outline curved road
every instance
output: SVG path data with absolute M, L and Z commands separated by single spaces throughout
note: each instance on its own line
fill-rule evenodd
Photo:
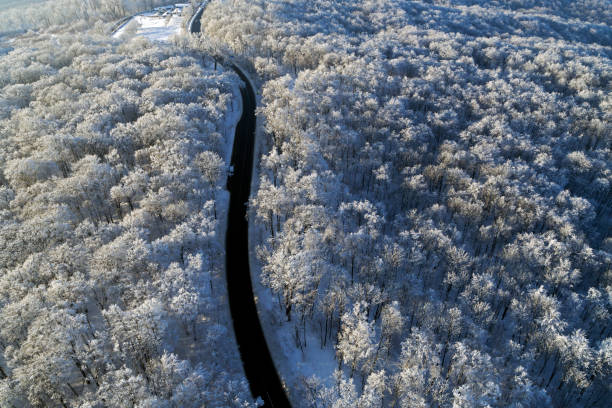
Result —
M 239 68 L 232 64 L 232 68 L 247 86 L 240 89 L 243 102 L 243 112 L 236 129 L 231 161 L 234 171 L 228 180 L 227 186 L 230 193 L 230 198 L 226 244 L 226 270 L 228 293 L 233 325 L 246 376 L 249 382 L 251 391 L 254 397 L 262 397 L 266 407 L 277 408 L 291 407 L 271 357 L 259 319 L 253 293 L 249 266 L 248 225 L 246 218 L 246 204 L 249 198 L 252 174 L 256 119 L 255 116 L 256 100 L 254 91 L 245 75 Z M 195 33 L 201 30 L 200 20 L 203 9 L 199 9 L 191 26 L 191 32 Z

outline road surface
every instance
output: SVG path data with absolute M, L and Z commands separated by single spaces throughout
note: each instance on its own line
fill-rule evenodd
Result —
M 236 66 L 231 64 L 232 69 L 238 74 L 246 86 L 240 90 L 243 102 L 243 112 L 236 129 L 231 161 L 234 170 L 228 181 L 227 186 L 230 193 L 230 203 L 226 241 L 226 269 L 228 293 L 233 325 L 245 372 L 253 396 L 263 398 L 266 407 L 277 408 L 291 407 L 270 354 L 259 319 L 253 293 L 249 266 L 248 223 L 246 219 L 246 204 L 249 198 L 252 175 L 256 120 L 255 116 L 256 100 L 254 91 L 244 73 Z M 200 20 L 203 8 L 197 14 L 191 26 L 192 34 L 201 30 Z

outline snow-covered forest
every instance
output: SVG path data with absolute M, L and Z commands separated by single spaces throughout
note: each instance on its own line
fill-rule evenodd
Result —
M 111 41 L 108 35 L 87 31 L 87 22 L 13 38 L 10 51 L 0 57 L 0 408 L 43 407 L 119 408 L 130 407 L 250 407 L 251 399 L 234 342 L 225 292 L 223 239 L 228 195 L 224 189 L 227 169 L 226 160 L 241 109 L 237 75 L 214 68 L 213 60 L 174 45 L 152 44 L 142 39 Z
M 610 404 L 612 377 L 611 299 L 612 293 L 612 163 L 611 159 L 612 101 L 612 9 L 608 0 L 556 1 L 471 1 L 233 0 L 210 3 L 201 19 L 204 35 L 225 45 L 251 64 L 260 81 L 265 132 L 258 187 L 250 203 L 251 219 L 260 225 L 253 233 L 264 291 L 258 296 L 271 298 L 275 307 L 261 310 L 271 339 L 282 346 L 276 356 L 296 407 L 602 407 Z M 308 375 L 297 367 L 314 367 Z
M 168 28 L 171 16 L 150 11 L 161 20 L 147 25 L 128 17 L 170 2 L 159 0 L 0 0 L 0 408 L 152 408 L 255 407 L 233 332 L 227 293 L 224 246 L 229 196 L 226 186 L 235 128 L 242 113 L 241 80 L 227 67 L 237 63 L 258 87 L 258 128 L 253 187 L 248 207 L 254 297 L 276 366 L 295 408 L 608 407 L 612 397 L 612 8 L 608 0 L 211 0 L 201 16 L 202 35 L 189 36 L 184 28 L 200 2 L 193 0 Z M 170 33 L 155 36 L 145 29 L 163 26 Z
M 4 7 L 0 0 L 0 35 L 4 32 L 14 33 L 24 30 L 46 28 L 56 25 L 60 25 L 77 21 L 86 21 L 92 24 L 98 24 L 111 21 L 130 16 L 138 12 L 149 10 L 155 7 L 169 4 L 169 0 L 21 0 L 15 3 L 11 2 Z M 200 3 L 195 0 L 187 0 L 183 2 L 195 5 Z

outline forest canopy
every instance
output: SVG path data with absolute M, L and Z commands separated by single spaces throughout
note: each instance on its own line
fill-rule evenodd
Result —
M 262 116 L 266 133 L 257 190 L 250 203 L 251 218 L 259 224 L 257 239 L 261 281 L 275 305 L 266 312 L 283 350 L 277 354 L 295 401 L 312 407 L 366 407 L 605 406 L 612 396 L 611 276 L 612 232 L 612 109 L 612 31 L 608 1 L 467 1 L 236 0 L 210 3 L 202 18 L 204 33 L 248 60 L 262 82 Z M 309 376 L 293 368 L 309 363 L 317 375 Z M 335 374 L 323 367 L 339 367 Z
M 224 190 L 232 123 L 239 113 L 237 75 L 215 68 L 212 60 L 193 51 L 168 44 L 153 44 L 138 38 L 119 43 L 76 24 L 71 29 L 57 28 L 13 38 L 10 50 L 0 57 L 0 407 L 169 407 L 182 408 L 253 406 L 231 332 L 223 279 L 224 253 L 222 238 L 227 194 Z
M 253 193 L 248 205 L 256 294 L 277 365 L 295 406 L 320 408 L 439 407 L 605 407 L 612 398 L 612 15 L 609 0 L 213 0 L 202 13 L 202 36 L 175 38 L 174 44 L 153 44 L 141 38 L 112 40 L 107 33 L 129 15 L 166 3 L 160 0 L 59 0 L 25 4 L 4 0 L 0 12 L 0 407 L 141 408 L 254 407 L 233 338 L 225 291 L 223 242 L 228 193 L 224 190 L 233 128 L 240 113 L 239 78 L 222 67 L 222 61 L 240 61 L 258 83 L 258 121 L 261 125 Z

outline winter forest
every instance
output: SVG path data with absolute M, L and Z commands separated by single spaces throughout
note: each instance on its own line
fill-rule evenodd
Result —
M 203 6 L 200 34 L 183 33 L 164 43 L 137 36 L 132 29 L 117 39 L 110 34 L 131 15 L 168 3 L 155 0 L 32 1 L 20 7 L 8 0 L 0 12 L 0 408 L 41 407 L 76 408 L 257 407 L 242 366 L 227 295 L 225 248 L 229 194 L 226 187 L 244 83 L 229 67 L 238 63 L 257 87 L 257 132 L 251 196 L 247 204 L 251 276 L 261 324 L 277 370 L 293 407 L 332 408 L 608 407 L 612 398 L 612 10 L 609 0 L 213 0 Z M 193 2 L 184 10 L 184 28 L 200 4 Z
M 224 291 L 224 265 L 222 239 L 227 196 L 224 191 L 228 138 L 240 108 L 235 74 L 213 69 L 213 60 L 202 58 L 201 53 L 171 45 L 152 44 L 139 38 L 127 43 L 114 42 L 81 22 L 22 35 L 10 42 L 11 51 L 0 58 L 0 360 L 0 407 L 238 407 L 251 400 L 234 343 L 228 340 L 228 315 Z

